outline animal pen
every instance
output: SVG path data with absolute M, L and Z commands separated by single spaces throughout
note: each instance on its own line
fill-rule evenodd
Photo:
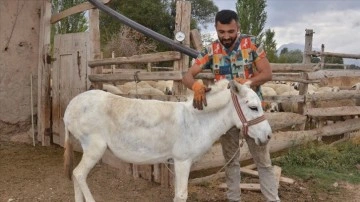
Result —
M 64 111 L 69 101 L 76 95 L 89 89 L 91 84 L 96 88 L 101 89 L 103 83 L 115 83 L 127 81 L 143 81 L 174 80 L 173 95 L 120 95 L 140 99 L 155 99 L 167 101 L 186 101 L 185 89 L 181 82 L 182 76 L 189 66 L 189 56 L 177 51 L 173 51 L 127 57 L 101 58 L 99 27 L 99 10 L 89 3 L 84 3 L 57 14 L 51 15 L 51 3 L 45 0 L 41 12 L 42 45 L 39 55 L 46 62 L 39 66 L 38 107 L 38 138 L 44 146 L 54 143 L 63 146 L 64 136 L 64 125 L 62 121 Z M 341 99 L 360 99 L 359 91 L 349 90 L 320 94 L 308 94 L 308 85 L 312 83 L 326 83 L 330 85 L 340 85 L 345 88 L 349 88 L 360 80 L 360 70 L 323 70 L 325 56 L 336 56 L 359 59 L 360 55 L 334 53 L 321 51 L 321 52 L 312 51 L 313 30 L 306 30 L 305 37 L 304 59 L 302 64 L 271 64 L 273 72 L 273 81 L 287 81 L 300 83 L 299 95 L 285 96 L 267 96 L 264 101 L 281 103 L 285 102 L 298 103 L 299 113 L 285 112 L 267 113 L 266 116 L 270 123 L 274 134 L 270 144 L 270 153 L 281 151 L 295 145 L 318 139 L 321 137 L 346 134 L 360 129 L 360 119 L 352 117 L 360 115 L 360 106 L 341 106 L 322 108 L 316 108 L 316 102 Z M 106 151 L 102 161 L 132 175 L 136 178 L 140 177 L 149 180 L 168 186 L 172 184 L 171 159 L 163 164 L 151 165 L 134 165 L 119 161 L 110 151 Z M 89 31 L 85 33 L 59 35 L 55 36 L 54 57 L 50 57 L 50 25 L 69 15 L 89 9 Z M 190 14 L 191 6 L 189 1 L 177 1 L 176 8 L 176 24 L 175 31 L 185 33 L 185 40 L 178 43 L 189 48 L 191 43 L 197 50 L 201 50 L 201 38 L 198 30 L 190 30 Z M 191 170 L 196 171 L 220 168 L 225 164 L 222 154 L 220 144 L 216 144 L 198 161 L 194 163 Z M 157 71 L 119 70 L 109 74 L 106 70 L 106 66 L 138 63 L 147 64 L 147 70 L 153 69 L 153 64 L 164 61 L 173 61 L 173 68 L 169 71 Z M 252 158 L 245 143 L 241 148 L 240 156 L 241 162 Z M 309 120 L 315 120 L 321 123 L 327 120 L 336 120 L 337 122 L 331 125 L 320 125 L 316 128 Z M 200 74 L 197 78 L 210 81 L 214 79 L 211 74 L 205 72 Z M 254 166 L 250 165 L 242 168 L 242 172 L 246 172 L 255 175 Z M 208 176 L 203 178 L 190 179 L 189 183 L 198 183 L 212 177 Z M 321 62 L 315 64 L 310 62 L 311 56 L 321 57 Z M 279 180 L 288 183 L 293 183 L 291 179 L 278 176 Z M 225 175 L 217 173 L 216 177 Z M 110 0 L 103 0 L 107 4 Z M 50 88 L 50 79 L 52 83 Z

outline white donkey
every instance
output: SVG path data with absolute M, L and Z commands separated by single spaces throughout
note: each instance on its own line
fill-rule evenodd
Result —
M 175 192 L 174 201 L 186 201 L 188 196 L 188 180 L 191 164 L 206 152 L 221 135 L 234 126 L 243 130 L 245 134 L 255 139 L 256 144 L 260 145 L 267 144 L 272 133 L 269 123 L 265 120 L 261 102 L 256 93 L 247 86 L 233 81 L 222 80 L 213 85 L 207 96 L 208 106 L 201 110 L 193 109 L 191 97 L 188 102 L 167 102 L 152 100 L 129 99 L 99 90 L 92 90 L 79 94 L 69 104 L 64 114 L 65 132 L 65 168 L 69 177 L 73 176 L 76 202 L 85 200 L 89 202 L 95 201 L 86 182 L 88 173 L 102 157 L 107 147 L 121 160 L 136 164 L 150 164 L 166 162 L 170 158 L 174 159 L 175 181 Z M 83 156 L 78 166 L 72 172 L 72 146 L 69 136 L 69 132 L 80 141 L 83 151 Z

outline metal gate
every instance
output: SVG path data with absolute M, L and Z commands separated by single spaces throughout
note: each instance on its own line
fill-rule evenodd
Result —
M 80 33 L 75 33 L 59 35 L 55 35 L 54 46 L 54 56 L 55 60 L 53 63 L 51 71 L 52 101 L 52 126 L 53 142 L 62 146 L 64 145 L 64 127 L 63 118 L 64 112 L 70 100 L 75 96 L 82 92 L 86 91 L 90 85 L 88 79 L 88 74 L 90 70 L 87 65 L 87 61 L 90 55 L 89 34 L 88 32 L 84 32 Z

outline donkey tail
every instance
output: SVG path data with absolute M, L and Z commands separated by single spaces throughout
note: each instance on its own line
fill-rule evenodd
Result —
M 70 136 L 69 138 L 70 133 L 66 125 L 65 128 L 65 137 L 64 148 L 65 148 L 64 155 L 64 168 L 65 176 L 67 176 L 71 181 L 74 167 L 74 155 L 72 142 Z

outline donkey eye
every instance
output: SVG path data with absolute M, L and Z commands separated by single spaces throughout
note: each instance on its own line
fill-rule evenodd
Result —
M 258 111 L 258 107 L 256 106 L 249 106 L 250 109 L 254 111 Z

